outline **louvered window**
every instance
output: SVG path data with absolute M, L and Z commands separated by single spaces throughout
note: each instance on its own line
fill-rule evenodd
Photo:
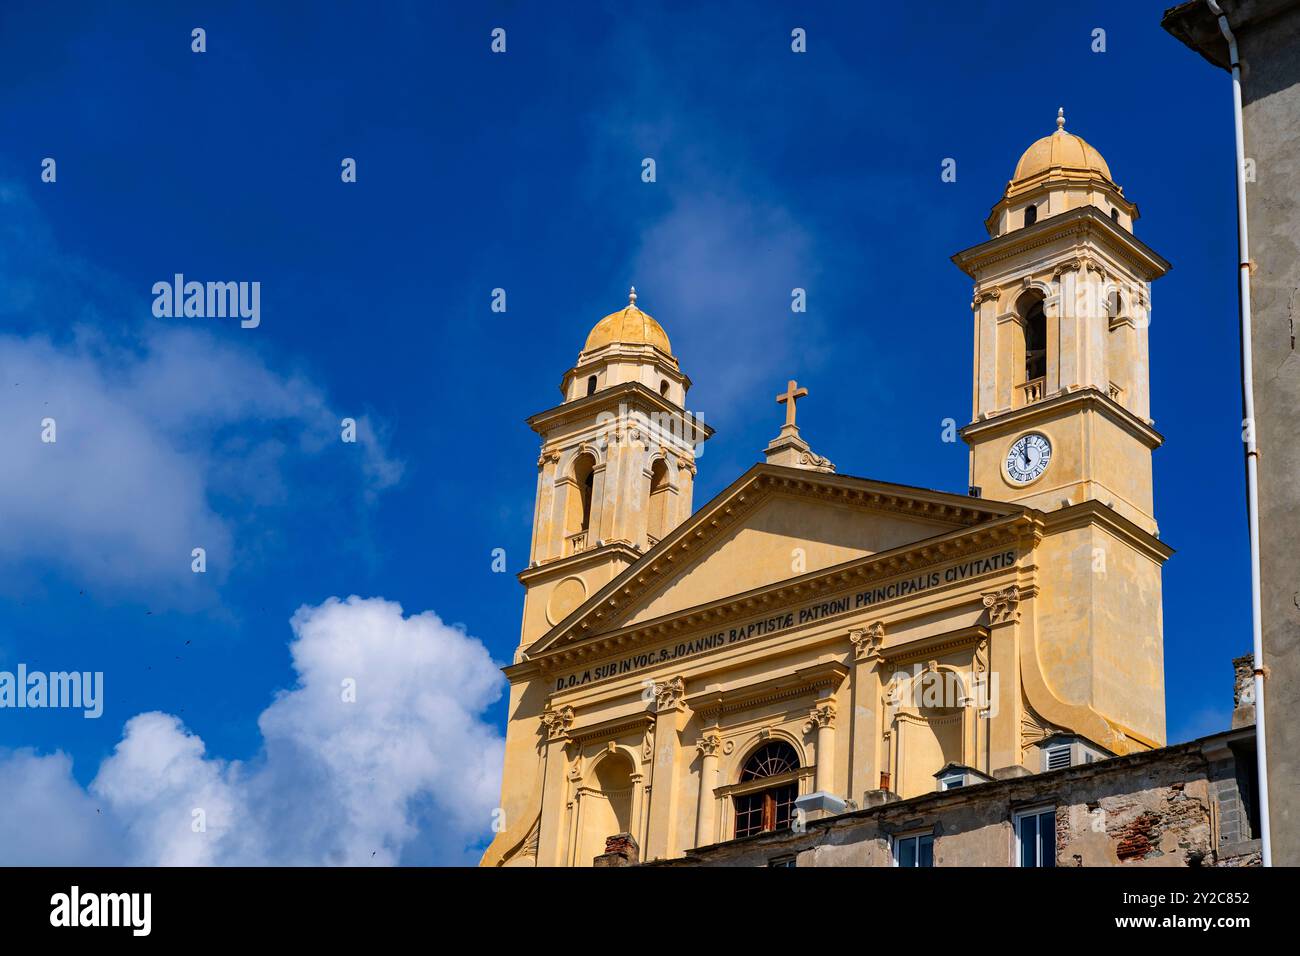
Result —
M 1060 769 L 1071 766 L 1071 749 L 1068 745 L 1052 748 L 1047 751 L 1046 762 L 1046 768 L 1048 771 Z

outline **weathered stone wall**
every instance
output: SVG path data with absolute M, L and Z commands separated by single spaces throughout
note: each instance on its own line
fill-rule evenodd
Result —
M 1300 366 L 1297 321 L 1300 316 L 1300 204 L 1297 200 L 1300 166 L 1300 0 L 1218 0 L 1237 40 L 1241 69 L 1251 279 L 1254 424 L 1259 452 L 1258 473 L 1263 663 L 1267 669 L 1264 703 L 1268 725 L 1268 760 L 1274 864 L 1300 866 L 1300 659 L 1300 603 L 1295 542 L 1300 536 Z M 1219 68 L 1230 70 L 1229 47 L 1207 5 L 1197 0 L 1166 11 L 1162 23 L 1168 31 Z M 1225 107 L 1218 127 L 1229 141 L 1233 140 L 1230 111 Z
M 1011 866 L 1015 843 L 1013 821 L 1016 811 L 1052 805 L 1057 811 L 1057 866 L 1174 866 L 1258 865 L 1257 842 L 1251 844 L 1245 810 L 1235 785 L 1236 768 L 1224 734 L 1206 740 L 1047 773 L 1013 778 L 884 804 L 808 824 L 805 833 L 766 834 L 704 848 L 666 865 L 764 866 L 794 855 L 797 866 L 891 866 L 893 837 L 933 832 L 935 866 Z M 1235 733 L 1237 737 L 1249 744 L 1249 731 Z
M 1300 3 L 1273 4 L 1289 8 L 1262 22 L 1245 26 L 1238 41 L 1242 60 L 1246 155 L 1255 162 L 1256 180 L 1246 186 L 1252 264 L 1253 357 L 1256 430 L 1260 452 L 1258 468 L 1264 662 L 1269 671 L 1265 690 L 1274 864 L 1300 866 L 1300 662 L 1300 608 L 1297 604 L 1297 539 L 1300 535 L 1300 355 L 1296 349 L 1300 311 L 1300 154 Z

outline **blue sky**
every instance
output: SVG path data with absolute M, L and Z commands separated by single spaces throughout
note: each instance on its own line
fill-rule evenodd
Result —
M 77 711 L 0 711 L 0 778 L 29 795 L 4 831 L 10 862 L 461 862 L 486 840 L 504 707 L 495 669 L 516 647 L 522 591 L 512 574 L 492 573 L 492 549 L 505 548 L 512 573 L 527 561 L 538 443 L 522 419 L 550 406 L 590 327 L 637 286 L 641 305 L 663 323 L 693 384 L 691 403 L 717 431 L 699 464 L 698 505 L 753 463 L 782 420 L 772 396 L 793 376 L 812 390 L 798 410 L 803 434 L 844 473 L 963 492 L 967 449 L 940 441 L 942 419 L 970 419 L 970 282 L 947 257 L 986 238 L 982 224 L 1025 146 L 1053 130 L 1056 110 L 1101 152 L 1142 215 L 1136 233 L 1175 266 L 1153 289 L 1151 407 L 1167 444 L 1155 454 L 1156 506 L 1164 540 L 1176 549 L 1163 578 L 1169 740 L 1226 728 L 1231 708 L 1230 658 L 1250 648 L 1240 429 L 1229 84 L 1158 27 L 1163 3 L 894 5 L 694 4 L 260 4 L 48 5 L 10 1 L 0 13 L 0 428 L 12 456 L 0 479 L 0 668 L 103 670 L 105 714 L 88 721 Z M 360 738 L 320 717 L 328 662 L 358 662 L 347 635 L 369 628 L 393 650 L 392 666 L 368 678 L 387 700 Z M 193 279 L 260 281 L 261 322 L 153 317 L 151 286 L 180 272 Z M 223 850 L 176 843 L 158 820 L 204 792 Z M 423 752 L 402 774 L 383 761 L 392 740 Z M 341 417 L 358 419 L 360 442 L 336 440 Z M 39 420 L 57 419 L 59 442 L 39 444 Z M 208 573 L 191 573 L 190 548 L 208 548 Z M 808 313 L 789 312 L 791 288 L 808 289 Z M 791 28 L 807 29 L 808 53 L 790 52 Z M 492 28 L 507 30 L 507 53 L 489 52 Z M 342 158 L 357 159 L 357 183 L 340 182 Z M 207 29 L 207 53 L 190 52 L 193 27 Z M 40 181 L 42 158 L 57 159 L 57 182 Z M 642 158 L 656 159 L 657 183 L 641 182 Z M 495 287 L 507 290 L 508 312 L 490 311 Z M 1093 29 L 1106 30 L 1106 53 L 1091 52 Z M 939 179 L 947 157 L 957 160 L 957 182 Z

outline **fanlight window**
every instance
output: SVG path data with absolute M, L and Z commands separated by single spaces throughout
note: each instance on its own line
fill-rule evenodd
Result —
M 792 746 L 787 743 L 778 741 L 767 744 L 757 750 L 746 762 L 741 774 L 741 782 L 788 773 L 799 768 L 798 758 Z
M 798 783 L 788 779 L 787 775 L 799 769 L 798 756 L 790 744 L 778 741 L 765 744 L 749 757 L 743 766 L 740 779 L 741 783 L 772 778 L 787 778 L 774 787 L 735 796 L 736 838 L 770 831 L 788 829 L 794 816 L 794 806 L 798 793 Z

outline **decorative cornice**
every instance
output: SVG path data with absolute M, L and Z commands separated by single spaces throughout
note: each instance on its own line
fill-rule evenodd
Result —
M 1065 239 L 1102 238 L 1108 240 L 1108 251 L 1135 271 L 1150 280 L 1165 274 L 1171 268 L 1171 264 L 1131 233 L 1118 226 L 1094 206 L 1089 205 L 1076 208 L 1040 221 L 1034 226 L 1005 233 L 953 255 L 950 259 L 971 278 L 980 279 L 980 274 L 990 266 L 1011 258 L 1023 256 L 1027 252 Z
M 624 406 L 632 410 L 645 411 L 687 419 L 699 433 L 695 439 L 699 441 L 707 440 L 715 430 L 639 382 L 626 382 L 597 391 L 591 395 L 567 402 L 530 416 L 526 422 L 536 433 L 544 435 L 558 426 L 590 419 L 607 408 L 614 409 Z
M 1138 417 L 1095 387 L 1085 386 L 1072 391 L 1062 392 L 1048 399 L 1008 411 L 1004 411 L 966 425 L 958 432 L 968 444 L 973 437 L 986 435 L 993 437 L 1001 433 L 1009 433 L 1075 405 L 1089 405 L 1154 451 L 1164 443 L 1163 436 L 1149 423 Z
M 989 635 L 988 629 L 981 624 L 897 645 L 882 651 L 879 666 L 883 669 L 893 668 L 919 661 L 927 662 L 961 648 L 972 647 L 978 651 Z M 1022 596 L 1027 596 L 1032 590 L 1022 589 Z
M 822 698 L 834 693 L 847 676 L 848 669 L 838 661 L 827 661 L 730 691 L 710 690 L 692 696 L 686 701 L 692 712 L 707 720 L 716 720 L 727 714 L 801 697 Z
M 1155 536 L 1098 500 L 1086 500 L 1071 506 L 1044 513 L 1044 535 L 1048 535 L 1092 524 L 1103 525 L 1109 533 L 1129 544 L 1152 560 L 1162 564 L 1175 553 L 1174 549 Z
M 635 733 L 644 735 L 654 722 L 654 715 L 642 712 L 629 717 L 622 716 L 590 725 L 575 728 L 571 727 L 568 732 L 569 739 L 577 743 L 586 743 L 592 740 L 601 738 L 612 739 Z
M 546 578 L 566 574 L 577 568 L 592 563 L 591 558 L 597 555 L 602 561 L 617 555 L 625 556 L 630 566 L 642 557 L 642 553 L 624 541 L 610 541 L 601 545 L 572 555 L 543 562 L 519 572 L 515 577 L 526 585 L 531 586 Z

